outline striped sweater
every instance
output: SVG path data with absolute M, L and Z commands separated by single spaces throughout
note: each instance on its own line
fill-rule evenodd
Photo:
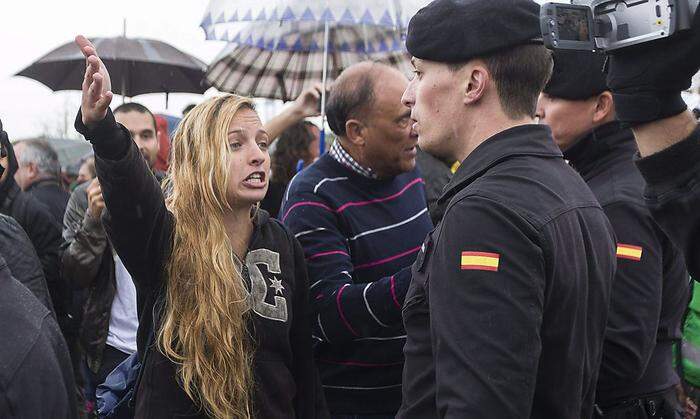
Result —
M 415 170 L 390 179 L 380 180 L 362 176 L 326 154 L 292 180 L 285 195 L 279 217 L 293 232 L 302 245 L 307 261 L 313 310 L 313 335 L 317 342 L 316 355 L 330 412 L 338 414 L 395 414 L 401 401 L 401 381 L 405 335 L 402 324 L 401 309 L 411 277 L 410 269 L 425 237 L 432 227 L 426 204 L 424 181 Z

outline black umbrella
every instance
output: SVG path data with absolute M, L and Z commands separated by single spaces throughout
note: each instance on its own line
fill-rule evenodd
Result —
M 204 79 L 207 65 L 194 57 L 177 49 L 169 44 L 160 41 L 136 38 L 115 37 L 113 38 L 97 38 L 91 39 L 110 73 L 114 92 L 129 97 L 147 93 L 166 93 L 166 108 L 169 93 L 179 92 L 184 93 L 204 93 L 208 87 Z M 85 69 L 85 59 L 80 50 L 72 41 L 55 49 L 15 75 L 36 79 L 55 91 L 66 90 L 81 90 Z

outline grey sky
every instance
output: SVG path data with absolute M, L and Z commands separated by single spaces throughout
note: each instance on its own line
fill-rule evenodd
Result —
M 204 33 L 198 26 L 207 5 L 208 0 L 120 0 L 113 3 L 108 1 L 62 0 L 5 0 L 0 3 L 1 26 L 0 32 L 0 117 L 11 139 L 22 138 L 42 134 L 46 128 L 54 129 L 62 125 L 64 110 L 70 111 L 72 120 L 79 105 L 80 92 L 53 92 L 41 83 L 22 77 L 12 76 L 17 72 L 54 48 L 73 39 L 75 35 L 81 33 L 87 36 L 117 36 L 122 33 L 123 19 L 127 19 L 127 36 L 158 39 L 166 42 L 209 63 L 223 47 L 224 43 L 204 40 Z M 171 94 L 168 113 L 179 116 L 183 107 L 190 103 L 202 101 L 201 95 Z M 157 112 L 165 111 L 164 94 L 139 95 L 134 100 L 142 103 Z M 121 104 L 121 96 L 115 96 L 113 103 Z M 217 93 L 211 89 L 209 95 Z

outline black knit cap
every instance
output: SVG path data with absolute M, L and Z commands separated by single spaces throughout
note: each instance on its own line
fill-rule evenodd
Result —
M 554 65 L 553 74 L 544 91 L 547 95 L 568 100 L 586 100 L 603 92 L 609 90 L 606 83 L 606 76 L 603 70 L 605 61 L 605 55 L 601 53 L 594 53 L 589 51 L 555 50 L 553 55 Z
M 459 63 L 515 46 L 532 43 L 541 43 L 539 16 L 540 6 L 532 0 L 435 0 L 412 17 L 407 29 L 406 47 L 410 54 L 417 58 L 444 63 Z

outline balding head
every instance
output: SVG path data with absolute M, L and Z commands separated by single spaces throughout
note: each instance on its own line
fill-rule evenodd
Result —
M 385 64 L 366 61 L 351 66 L 344 70 L 331 87 L 326 106 L 326 113 L 329 125 L 332 131 L 340 137 L 346 137 L 346 124 L 348 120 L 353 119 L 363 120 L 376 106 L 376 100 L 386 82 L 401 83 L 407 83 L 406 77 L 396 69 Z
M 380 178 L 388 178 L 413 169 L 415 162 L 417 137 L 413 134 L 409 108 L 402 104 L 401 97 L 408 84 L 408 80 L 401 72 L 384 64 L 364 62 L 352 66 L 345 70 L 332 86 L 326 109 L 329 124 L 334 133 L 339 137 L 341 145 L 358 163 L 367 168 Z

